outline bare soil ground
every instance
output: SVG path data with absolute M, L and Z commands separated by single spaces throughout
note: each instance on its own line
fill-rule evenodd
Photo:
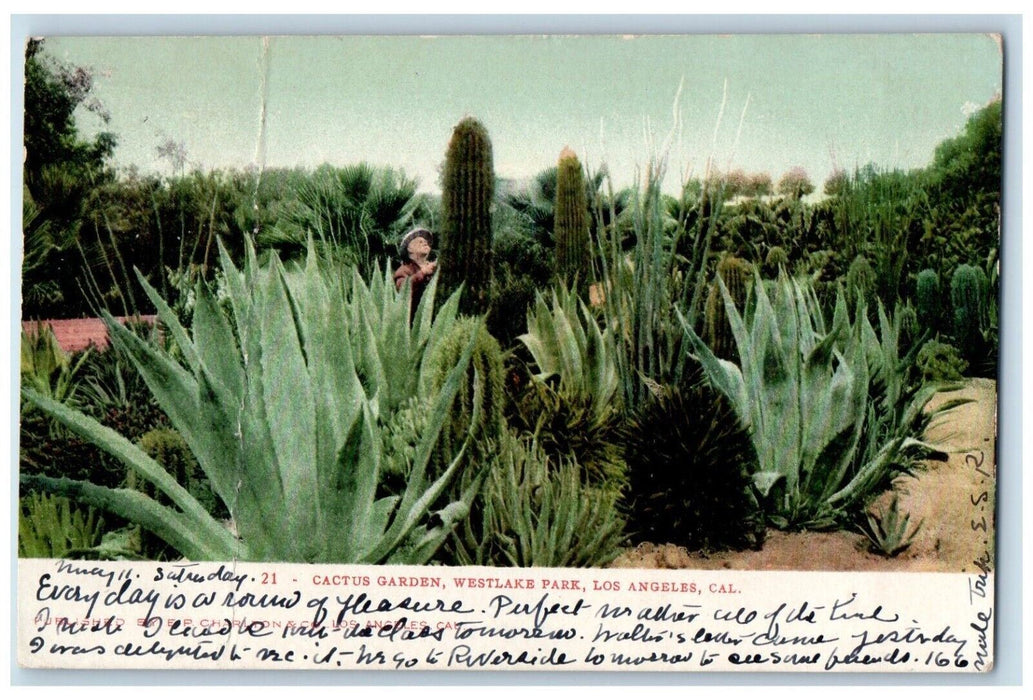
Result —
M 668 568 L 768 570 L 970 572 L 978 570 L 974 562 L 993 548 L 996 465 L 996 381 L 985 379 L 969 379 L 960 391 L 938 394 L 930 403 L 931 408 L 957 396 L 974 400 L 938 418 L 927 432 L 926 438 L 949 452 L 948 462 L 929 462 L 926 469 L 914 477 L 901 477 L 895 484 L 901 512 L 910 513 L 912 523 L 923 522 L 910 548 L 891 558 L 870 551 L 867 536 L 849 531 L 788 533 L 769 529 L 764 547 L 759 551 L 724 552 L 708 554 L 694 553 L 673 545 L 645 543 L 620 555 L 611 566 L 619 568 Z M 890 499 L 888 492 L 875 503 L 877 509 Z M 986 533 L 979 529 L 985 517 Z

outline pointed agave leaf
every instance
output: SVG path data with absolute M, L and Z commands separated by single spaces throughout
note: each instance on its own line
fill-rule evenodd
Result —
M 451 503 L 435 513 L 441 523 L 431 528 L 424 526 L 414 529 L 411 542 L 398 549 L 388 559 L 388 563 L 426 563 L 442 545 L 458 524 L 464 521 L 470 510 L 470 505 L 479 487 L 479 483 L 475 482 L 463 494 L 460 500 Z
M 66 497 L 87 505 L 114 513 L 151 531 L 167 542 L 191 561 L 221 561 L 231 560 L 240 556 L 240 544 L 236 542 L 226 542 L 225 538 L 211 539 L 192 518 L 183 513 L 162 505 L 141 493 L 130 489 L 116 489 L 64 478 L 57 479 L 40 475 L 22 475 L 21 482 L 26 488 L 43 490 L 49 493 Z
M 207 289 L 199 282 L 195 295 L 195 305 L 192 329 L 198 354 L 198 362 L 193 371 L 196 376 L 203 365 L 211 374 L 213 382 L 223 385 L 238 402 L 244 391 L 244 371 L 239 361 L 240 355 L 234 335 L 228 321 Z
M 275 258 L 258 293 L 263 295 L 263 312 L 260 328 L 263 352 L 261 359 L 263 401 L 287 511 L 287 518 L 291 532 L 315 532 L 320 518 L 316 478 L 315 411 L 311 384 L 293 308 L 292 296 L 284 278 L 279 259 Z M 299 547 L 316 544 L 298 542 Z
M 425 288 L 413 318 L 413 328 L 416 333 L 416 337 L 420 339 L 421 345 L 430 333 L 433 321 L 433 312 L 437 289 L 438 275 L 433 275 L 430 281 Z
M 332 312 L 341 309 L 347 304 L 342 290 L 327 284 L 318 267 L 315 253 L 311 251 L 305 272 L 304 289 L 298 293 L 305 298 L 308 312 L 304 319 L 309 340 L 308 348 L 309 366 L 315 404 L 315 412 L 318 492 L 325 526 L 340 521 L 343 515 L 335 504 L 335 484 L 342 468 L 339 458 L 339 451 L 361 411 L 366 397 L 356 372 L 350 343 L 347 339 L 348 330 L 345 314 Z
M 127 466 L 133 469 L 167 496 L 182 512 L 183 521 L 199 533 L 202 538 L 210 540 L 213 546 L 224 552 L 234 552 L 237 544 L 229 532 L 212 517 L 184 487 L 176 482 L 162 467 L 139 448 L 114 431 L 91 418 L 62 404 L 26 388 L 22 392 L 23 396 L 77 434 L 100 447 Z
M 581 353 L 577 344 L 577 339 L 565 312 L 562 307 L 556 306 L 554 313 L 556 328 L 557 348 L 559 352 L 561 377 L 566 378 L 568 382 L 573 382 L 575 386 L 577 382 L 583 379 L 583 369 L 581 363 Z
M 206 472 L 224 458 L 227 450 L 232 453 L 234 444 L 218 443 L 222 433 L 210 434 L 197 424 L 198 408 L 198 388 L 196 379 L 173 360 L 149 343 L 139 338 L 122 326 L 106 312 L 101 311 L 107 324 L 112 344 L 129 357 L 141 375 L 154 397 L 181 434 Z M 213 479 L 217 482 L 217 490 L 228 489 L 228 481 L 221 477 L 222 471 L 215 466 Z
M 342 489 L 349 499 L 345 528 L 357 542 L 353 555 L 356 560 L 363 560 L 363 549 L 382 540 L 384 533 L 371 528 L 371 523 L 380 519 L 383 514 L 374 508 L 376 490 L 380 476 L 381 446 L 379 437 L 374 433 L 375 423 L 368 404 L 359 415 L 349 440 L 349 450 L 355 457 L 342 476 Z
M 399 496 L 386 496 L 375 501 L 369 518 L 368 531 L 377 537 L 381 537 L 387 530 L 392 516 L 400 500 Z
M 455 367 L 450 371 L 435 400 L 430 412 L 431 418 L 417 446 L 412 470 L 394 521 L 382 540 L 362 557 L 363 561 L 381 561 L 398 547 L 452 480 L 458 469 L 470 438 L 469 435 L 450 465 L 438 479 L 424 489 L 425 474 L 434 447 L 442 430 L 448 409 L 451 405 L 466 374 L 476 342 L 476 333 L 474 333 Z M 476 414 L 470 421 L 471 434 L 478 421 Z
M 175 313 L 149 283 L 137 268 L 136 273 L 138 281 L 150 300 L 154 303 L 160 319 L 172 335 L 191 369 L 195 372 L 200 362 L 196 349 L 178 319 Z M 101 311 L 110 328 L 113 318 L 108 313 Z
M 235 267 L 229 254 L 221 239 L 217 239 L 219 249 L 221 266 L 226 283 L 230 303 L 238 335 L 242 339 L 240 350 L 244 360 L 243 364 L 246 370 L 248 363 L 248 353 L 250 349 L 244 344 L 243 339 L 250 337 L 250 297 L 243 273 Z
M 325 475 L 326 480 L 321 485 L 324 518 L 328 527 L 342 527 L 341 523 L 350 523 L 356 498 L 355 482 L 359 477 L 356 471 L 361 468 L 363 457 L 363 433 L 366 426 L 367 406 L 364 401 L 361 409 L 347 429 L 346 436 L 336 455 L 336 468 Z M 351 536 L 333 538 L 325 543 L 326 561 L 356 562 L 360 559 L 360 550 L 369 545 L 360 540 L 356 532 Z
M 743 376 L 738 367 L 731 363 L 717 358 L 706 344 L 694 331 L 679 310 L 675 310 L 677 317 L 682 325 L 683 331 L 703 367 L 709 381 L 730 401 L 740 420 L 747 428 L 751 426 L 751 403 Z

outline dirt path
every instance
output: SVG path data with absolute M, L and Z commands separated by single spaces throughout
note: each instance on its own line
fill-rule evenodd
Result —
M 962 390 L 937 395 L 929 405 L 936 406 L 957 396 L 974 400 L 937 419 L 926 434 L 927 439 L 952 451 L 947 462 L 930 462 L 927 469 L 916 477 L 901 477 L 897 483 L 900 511 L 911 514 L 911 524 L 922 521 L 922 525 L 910 548 L 893 558 L 870 552 L 866 536 L 846 531 L 819 533 L 785 533 L 770 529 L 763 550 L 700 555 L 672 545 L 644 544 L 621 555 L 611 566 L 622 568 L 677 568 L 753 570 L 906 571 L 966 572 L 976 570 L 975 561 L 992 549 L 993 511 L 995 501 L 996 381 L 985 379 L 969 379 Z M 979 528 L 985 517 L 986 534 Z

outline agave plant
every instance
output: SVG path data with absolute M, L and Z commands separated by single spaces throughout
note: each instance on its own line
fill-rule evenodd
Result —
M 393 412 L 405 401 L 419 391 L 423 359 L 432 356 L 434 347 L 450 336 L 457 321 L 458 297 L 453 294 L 435 314 L 433 303 L 436 296 L 437 276 L 432 278 L 415 313 L 410 315 L 411 296 L 407 287 L 400 294 L 396 291 L 390 268 L 381 271 L 377 265 L 367 284 L 357 270 L 353 272 L 349 296 L 345 302 L 345 319 L 349 332 L 347 336 L 358 374 L 363 377 L 370 395 L 378 395 L 383 413 Z
M 773 300 L 758 277 L 754 282 L 756 305 L 746 319 L 737 309 L 723 283 L 721 288 L 740 359 L 740 366 L 717 358 L 682 316 L 682 328 L 712 385 L 730 399 L 740 421 L 749 429 L 760 464 L 752 476 L 755 487 L 768 504 L 769 520 L 779 528 L 817 528 L 833 526 L 847 511 L 858 506 L 916 460 L 937 454 L 933 447 L 919 440 L 915 428 L 923 407 L 935 388 L 925 388 L 904 405 L 898 399 L 892 404 L 870 398 L 873 382 L 891 383 L 899 368 L 880 359 L 896 348 L 881 347 L 860 306 L 855 323 L 851 324 L 842 292 L 838 293 L 832 325 L 827 326 L 813 289 L 782 274 L 775 286 Z
M 528 332 L 518 338 L 529 350 L 539 370 L 533 378 L 543 382 L 552 377 L 558 377 L 560 390 L 574 397 L 589 400 L 596 420 L 602 420 L 612 412 L 619 387 L 613 338 L 609 330 L 603 331 L 583 301 L 560 284 L 552 290 L 550 305 L 542 294 L 537 294 L 534 308 L 527 313 Z
M 369 348 L 381 348 L 368 325 L 352 323 L 346 286 L 337 273 L 321 270 L 313 253 L 291 282 L 276 256 L 262 268 L 248 240 L 243 269 L 239 271 L 219 243 L 229 298 L 228 308 L 219 305 L 208 287 L 199 283 L 190 333 L 141 275 L 141 282 L 183 356 L 182 364 L 164 350 L 134 335 L 105 314 L 113 343 L 128 355 L 196 458 L 219 498 L 227 505 L 239 537 L 211 516 L 189 492 L 144 452 L 114 431 L 27 388 L 23 395 L 70 428 L 123 461 L 172 502 L 167 507 L 141 493 L 46 477 L 23 477 L 23 482 L 107 509 L 158 534 L 189 559 L 364 563 L 389 562 L 421 563 L 429 559 L 467 511 L 479 484 L 476 478 L 460 498 L 431 515 L 429 510 L 458 472 L 458 457 L 438 479 L 429 479 L 426 469 L 450 404 L 469 363 L 471 344 L 432 401 L 431 417 L 418 442 L 412 470 L 402 493 L 384 495 L 379 492 L 383 448 L 377 421 L 388 393 L 382 378 L 368 372 L 373 359 L 354 355 L 353 339 Z M 433 301 L 428 290 L 419 324 L 427 323 L 429 341 L 446 330 L 429 319 Z
M 900 512 L 898 495 L 894 494 L 888 506 L 880 512 L 865 512 L 865 521 L 859 522 L 860 529 L 869 539 L 872 550 L 882 554 L 887 557 L 893 557 L 907 549 L 912 543 L 924 521 L 920 521 L 908 532 L 910 521 L 910 514 Z

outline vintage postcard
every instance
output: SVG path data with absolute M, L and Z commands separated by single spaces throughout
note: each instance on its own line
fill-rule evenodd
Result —
M 24 45 L 17 659 L 23 668 L 375 670 L 985 672 L 994 667 L 997 403 L 1002 175 L 1003 39 L 998 34 L 821 34 L 817 35 L 37 37 Z

